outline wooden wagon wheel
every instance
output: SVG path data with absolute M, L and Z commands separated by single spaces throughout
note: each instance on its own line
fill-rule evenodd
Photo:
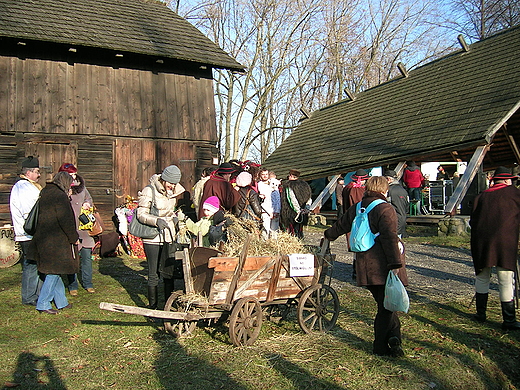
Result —
M 236 346 L 252 345 L 257 338 L 260 332 L 263 320 L 262 309 L 258 299 L 251 297 L 243 297 L 234 306 L 230 316 L 229 333 L 232 343 Z
M 164 327 L 167 332 L 176 337 L 187 337 L 192 335 L 197 325 L 197 321 L 186 321 L 170 319 L 164 319 Z M 185 305 L 178 301 L 178 298 L 183 294 L 182 291 L 176 291 L 171 294 L 166 303 L 164 309 L 166 311 L 184 312 L 186 309 Z
M 305 333 L 320 332 L 328 331 L 333 328 L 337 320 L 339 313 L 339 299 L 334 289 L 327 285 L 317 284 L 306 289 L 303 293 L 299 301 L 297 310 L 298 312 L 298 322 L 300 326 Z

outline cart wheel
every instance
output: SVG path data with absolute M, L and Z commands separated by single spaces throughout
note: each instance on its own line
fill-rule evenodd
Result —
M 236 346 L 252 345 L 259 335 L 263 319 L 261 306 L 257 298 L 251 297 L 240 298 L 233 308 L 230 316 L 229 333 L 232 343 Z
M 197 325 L 197 321 L 186 321 L 170 319 L 164 319 L 164 327 L 166 331 L 175 337 L 187 337 L 192 335 Z M 171 311 L 182 312 L 186 311 L 186 307 L 178 302 L 178 298 L 182 295 L 182 291 L 176 291 L 171 294 L 166 303 L 164 309 L 166 311 Z
M 339 313 L 339 300 L 337 294 L 334 289 L 327 285 L 317 284 L 306 289 L 303 293 L 298 304 L 298 322 L 300 326 L 305 333 L 320 332 L 328 331 L 333 328 L 337 320 Z

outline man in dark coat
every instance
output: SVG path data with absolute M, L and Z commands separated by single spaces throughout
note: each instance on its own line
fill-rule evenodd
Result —
M 203 217 L 202 206 L 205 200 L 212 196 L 216 196 L 220 202 L 220 207 L 224 210 L 231 211 L 240 199 L 240 195 L 233 187 L 233 186 L 229 181 L 233 172 L 235 172 L 235 168 L 229 163 L 222 163 L 217 170 L 210 174 L 210 178 L 204 185 L 198 213 L 199 219 Z
M 474 318 L 481 322 L 485 322 L 489 289 L 491 268 L 496 267 L 498 276 L 499 292 L 502 310 L 503 321 L 502 328 L 506 330 L 515 330 L 520 329 L 520 323 L 516 321 L 514 295 L 514 275 L 516 270 L 520 217 L 520 190 L 512 185 L 512 181 L 518 179 L 506 167 L 500 167 L 495 171 L 492 181 L 492 186 L 476 197 L 474 203 L 470 220 L 471 232 L 471 250 L 476 276 L 476 303 L 477 313 Z
M 362 200 L 365 190 L 365 183 L 369 176 L 365 169 L 358 169 L 351 177 L 351 182 L 346 185 L 343 189 L 342 195 L 343 211 L 346 212 L 351 206 L 356 204 Z
M 397 235 L 397 215 L 395 209 L 389 203 L 385 202 L 376 206 L 369 212 L 368 217 L 371 231 L 380 234 L 376 237 L 374 246 L 367 251 L 356 253 L 357 285 L 366 287 L 372 294 L 378 306 L 378 311 L 374 323 L 375 339 L 373 345 L 374 354 L 381 355 L 404 356 L 401 347 L 401 336 L 400 323 L 397 313 L 388 311 L 383 304 L 384 300 L 386 279 L 390 270 L 394 271 L 406 287 L 408 283 L 406 271 L 404 267 L 404 248 Z M 386 200 L 384 193 L 388 190 L 388 183 L 384 177 L 371 177 L 367 182 L 366 192 L 361 205 L 365 208 L 376 199 Z M 354 205 L 330 228 L 324 232 L 325 238 L 332 241 L 351 231 L 352 223 L 356 215 L 356 206 Z
M 308 224 L 309 207 L 311 202 L 312 191 L 308 183 L 299 179 L 300 173 L 299 171 L 292 169 L 289 173 L 287 180 L 284 180 L 282 184 L 281 202 L 280 223 L 284 231 L 298 238 L 303 239 L 303 226 Z
M 389 184 L 389 188 L 387 198 L 389 202 L 393 205 L 396 211 L 398 219 L 397 233 L 399 237 L 406 237 L 406 219 L 409 208 L 408 192 L 404 189 L 397 178 L 397 173 L 393 170 L 386 170 L 384 174 Z

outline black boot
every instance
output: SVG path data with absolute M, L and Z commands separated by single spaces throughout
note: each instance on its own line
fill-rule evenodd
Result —
M 158 291 L 157 286 L 148 286 L 148 297 L 149 303 L 148 308 L 153 310 L 157 309 Z
M 164 293 L 165 303 L 167 301 L 174 289 L 174 279 L 167 279 L 165 278 L 163 279 L 164 283 Z
M 520 330 L 520 323 L 516 321 L 515 304 L 514 300 L 508 302 L 501 302 L 502 311 L 503 319 L 502 330 Z
M 488 298 L 489 293 L 476 293 L 476 313 L 473 317 L 473 319 L 479 322 L 485 322 L 486 320 L 486 313 Z

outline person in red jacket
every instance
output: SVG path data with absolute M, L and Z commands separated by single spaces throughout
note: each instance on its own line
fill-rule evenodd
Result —
M 406 163 L 407 166 L 404 172 L 403 177 L 403 181 L 406 186 L 408 190 L 410 202 L 417 201 L 417 214 L 421 214 L 421 189 L 424 185 L 425 180 L 422 174 L 420 169 L 413 160 Z

